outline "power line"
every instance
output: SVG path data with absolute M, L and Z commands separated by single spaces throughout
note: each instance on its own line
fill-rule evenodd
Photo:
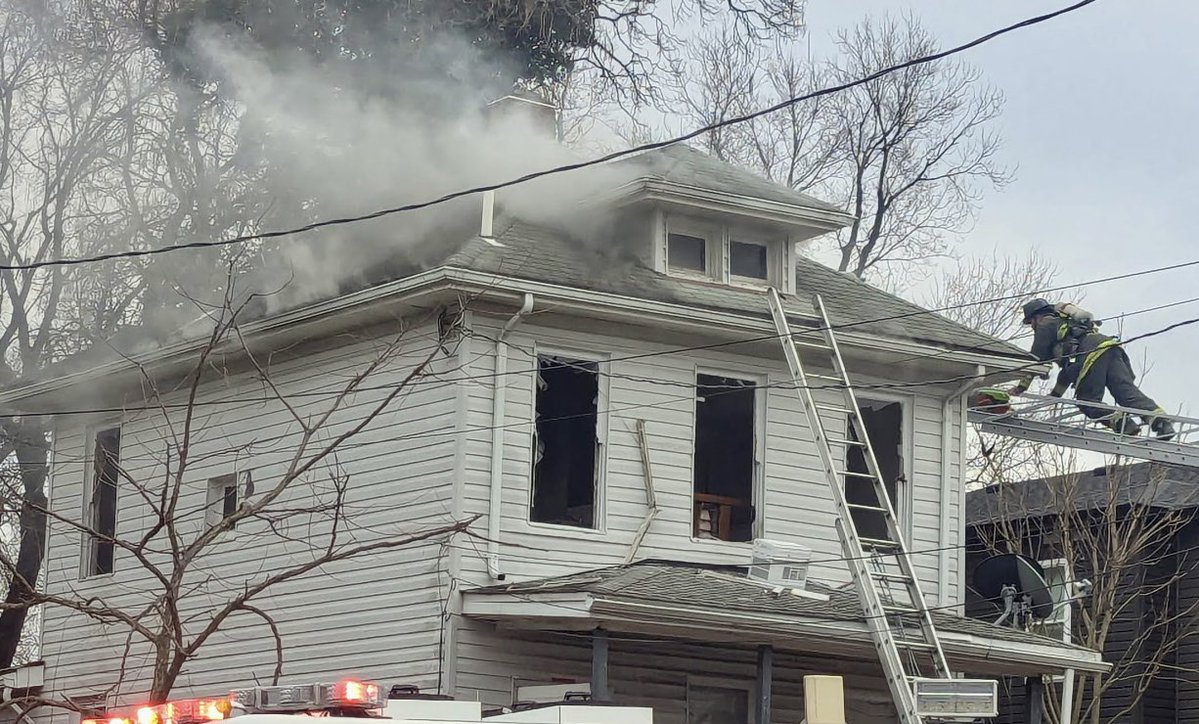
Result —
M 898 71 L 938 61 L 973 48 L 1020 29 L 1043 23 L 1083 8 L 1097 0 L 1082 0 L 1073 5 L 1015 23 L 949 49 L 896 64 L 857 79 L 790 98 L 763 109 L 719 121 L 666 140 L 643 144 L 588 160 L 558 166 L 529 173 L 510 180 L 459 190 L 430 200 L 381 209 L 365 214 L 328 219 L 286 229 L 247 234 L 210 241 L 197 241 L 160 248 L 107 253 L 85 257 L 53 259 L 25 264 L 0 265 L 0 270 L 32 270 L 50 267 L 71 266 L 117 259 L 149 256 L 182 250 L 219 247 L 255 241 L 292 236 L 324 228 L 363 222 L 388 216 L 425 209 L 469 196 L 510 187 L 540 178 L 595 166 L 637 154 L 688 141 L 723 127 L 744 123 L 779 111 L 797 104 L 861 86 Z
M 965 303 L 971 305 L 989 304 L 1025 298 L 1031 294 L 1046 293 L 1085 286 L 1091 286 L 1170 271 L 1199 265 L 1199 259 L 1053 287 L 1031 290 L 1027 293 L 1007 295 Z M 715 350 L 745 344 L 779 340 L 781 336 L 774 334 L 755 336 L 731 341 L 685 346 L 645 352 L 609 356 L 604 359 L 605 363 L 631 361 L 686 352 Z M 946 311 L 962 305 L 954 305 L 933 309 L 920 309 L 893 315 L 837 324 L 819 325 L 794 331 L 792 336 L 808 335 L 823 331 L 835 331 Z M 188 403 L 164 403 L 155 405 L 97 408 L 81 408 L 34 411 L 21 411 L 23 415 L 61 416 L 65 415 L 110 414 L 138 411 L 187 408 Z M 996 353 L 983 347 L 974 346 L 933 352 L 904 358 L 905 361 L 935 358 L 965 352 Z M 248 403 L 262 403 L 277 400 L 272 395 L 259 398 L 232 398 L 225 400 L 198 401 L 192 404 L 203 406 Z M 330 397 L 342 394 L 343 390 L 316 391 L 310 390 L 288 394 L 288 397 Z M 970 375 L 946 380 L 891 384 L 910 387 L 952 383 L 974 377 Z M 1127 313 L 1128 316 L 1199 301 L 1198 297 Z M 454 383 L 494 379 L 498 375 L 493 372 L 455 379 Z M 1186 320 L 1149 335 L 1142 335 L 1123 341 L 1127 343 L 1192 323 Z M 391 385 L 362 385 L 354 391 L 361 392 L 391 389 Z M 521 375 L 537 372 L 538 368 L 507 370 L 506 375 Z M 1039 366 L 1046 362 L 1035 362 L 1015 368 L 1013 372 Z M 418 379 L 408 383 L 414 386 L 441 383 Z M 809 387 L 814 390 L 829 388 L 838 389 L 836 385 Z M 855 388 L 869 389 L 869 385 L 855 385 Z

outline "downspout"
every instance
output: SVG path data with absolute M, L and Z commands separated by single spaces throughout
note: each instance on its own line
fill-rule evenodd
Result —
M 963 395 L 979 384 L 977 380 L 984 377 L 986 368 L 980 364 L 977 368 L 977 377 L 965 382 L 954 390 L 942 400 L 941 419 L 942 425 L 941 458 L 941 491 L 940 498 L 941 522 L 938 569 L 938 602 L 940 606 L 950 606 L 952 597 L 949 586 L 949 577 L 951 556 L 955 554 L 957 547 L 949 543 L 955 532 L 950 525 L 955 519 L 948 515 L 955 494 L 951 458 L 953 427 L 952 420 L 955 406 L 960 406 Z M 960 528 L 965 525 L 965 512 L 959 503 L 959 512 L 957 518 Z M 963 414 L 961 433 L 961 449 L 964 449 L 966 432 L 965 419 Z M 964 477 L 964 465 L 961 471 Z
M 490 494 L 488 513 L 487 567 L 489 576 L 497 580 L 505 579 L 500 567 L 500 542 L 502 510 L 504 443 L 506 404 L 507 346 L 504 339 L 524 316 L 532 311 L 535 299 L 531 293 L 524 293 L 522 306 L 504 325 L 495 341 L 495 359 L 491 449 Z

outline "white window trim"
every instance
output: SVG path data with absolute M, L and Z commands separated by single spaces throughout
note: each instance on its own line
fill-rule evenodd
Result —
M 727 280 L 730 285 L 760 289 L 774 284 L 776 277 L 776 273 L 780 265 L 770 242 L 752 234 L 732 234 L 730 230 L 725 246 L 726 267 L 728 271 Z M 742 244 L 764 247 L 766 251 L 766 277 L 762 278 L 734 275 L 731 270 L 731 258 L 732 246 L 734 242 Z
M 1066 643 L 1072 643 L 1072 624 L 1073 604 L 1068 594 L 1067 601 L 1061 604 L 1055 601 L 1055 605 L 1061 605 L 1060 609 L 1055 608 L 1052 616 L 1040 623 L 1058 624 L 1062 625 Z M 1072 566 L 1063 558 L 1056 558 L 1037 561 L 1046 572 L 1055 569 L 1062 571 L 1064 581 L 1068 592 L 1074 577 Z M 1062 684 L 1065 680 L 1064 675 L 1051 675 L 1046 677 L 1047 682 L 1051 684 Z
M 690 690 L 693 686 L 705 688 L 713 688 L 737 691 L 743 691 L 747 693 L 747 721 L 751 724 L 756 724 L 758 692 L 758 685 L 756 680 L 751 680 L 688 674 L 685 683 L 685 703 L 684 722 L 691 722 L 690 710 L 691 704 Z
M 751 500 L 755 513 L 752 538 L 764 537 L 765 527 L 766 458 L 767 444 L 766 432 L 768 391 L 768 374 L 736 370 L 703 364 L 697 364 L 693 366 L 692 381 L 697 384 L 699 375 L 713 376 L 743 380 L 754 384 L 754 469 L 751 487 Z M 695 403 L 693 399 L 691 418 L 691 461 L 688 479 L 688 527 L 690 540 L 696 544 L 726 548 L 731 547 L 748 549 L 752 548 L 752 541 L 742 542 L 700 538 L 696 537 L 692 522 L 695 508 L 694 489 L 695 442 L 697 419 Z
M 668 215 L 665 220 L 664 248 L 665 268 L 667 275 L 697 280 L 714 281 L 721 279 L 722 266 L 718 261 L 721 255 L 724 233 L 722 224 L 712 222 L 707 222 L 693 218 Z M 705 251 L 705 271 L 700 271 L 672 267 L 670 261 L 670 237 L 673 233 L 705 239 L 706 244 Z
M 610 364 L 611 353 L 575 347 L 563 347 L 534 343 L 532 351 L 530 384 L 531 388 L 529 423 L 525 445 L 530 455 L 528 472 L 523 478 L 523 490 L 522 503 L 524 510 L 521 520 L 526 532 L 570 538 L 588 538 L 605 537 L 607 533 L 607 489 L 610 416 L 610 377 L 607 372 Z M 598 445 L 596 464 L 595 495 L 593 514 L 595 528 L 589 528 L 531 521 L 533 484 L 535 463 L 533 457 L 533 445 L 535 437 L 538 361 L 542 355 L 561 357 L 579 361 L 594 362 L 597 366 L 597 409 L 596 434 Z
M 859 405 L 864 401 L 874 401 L 886 403 L 900 403 L 902 407 L 902 448 L 904 481 L 899 492 L 899 501 L 893 501 L 897 508 L 895 512 L 906 540 L 910 543 L 914 526 L 914 488 L 913 484 L 914 458 L 914 409 L 916 405 L 916 397 L 879 390 L 870 390 L 868 394 L 856 395 Z M 848 452 L 843 451 L 840 457 L 844 461 Z
M 116 549 L 114 545 L 114 560 L 113 571 L 108 573 L 91 573 L 91 567 L 93 553 L 94 537 L 85 530 L 91 528 L 93 519 L 92 512 L 94 490 L 95 450 L 96 437 L 101 432 L 116 428 L 122 436 L 121 447 L 124 448 L 124 431 L 120 419 L 111 419 L 87 425 L 84 429 L 84 453 L 82 457 L 84 461 L 81 520 L 84 528 L 80 533 L 79 581 L 88 581 L 105 580 L 114 576 L 116 571 Z M 117 508 L 114 524 L 114 530 L 119 529 L 120 517 L 120 501 L 121 487 L 118 479 L 117 492 Z

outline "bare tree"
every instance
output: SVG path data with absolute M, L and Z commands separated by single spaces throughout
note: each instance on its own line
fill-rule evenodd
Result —
M 1058 272 L 1057 266 L 1034 250 L 1022 256 L 993 254 L 988 257 L 965 258 L 936 278 L 932 289 L 922 300 L 927 307 L 944 310 L 940 313 L 958 323 L 1004 341 L 1020 343 L 1027 337 L 1020 310 L 1025 297 L 1053 286 Z M 1025 479 L 1036 475 L 1043 463 L 1044 446 L 1010 437 L 981 433 L 971 429 L 967 441 L 971 451 L 968 460 L 967 485 L 1002 483 Z
M 1101 476 L 1082 486 L 1072 451 L 1055 448 L 1038 458 L 1040 477 L 1027 483 L 1001 485 L 995 490 L 990 519 L 976 528 L 983 546 L 991 552 L 1018 552 L 1039 560 L 1065 559 L 1072 578 L 1067 584 L 1088 580 L 1090 589 L 1074 600 L 1072 642 L 1104 653 L 1113 668 L 1108 674 L 1091 676 L 1074 690 L 1074 721 L 1118 721 L 1137 707 L 1153 683 L 1168 674 L 1175 651 L 1197 631 L 1199 603 L 1182 601 L 1174 594 L 1178 583 L 1197 573 L 1196 553 L 1179 545 L 1180 535 L 1196 522 L 1196 508 L 1176 506 L 1168 468 L 1141 464 L 1136 466 L 1108 465 Z M 1048 707 L 1056 722 L 1059 702 L 1050 686 L 1046 692 Z M 1120 629 L 1137 631 L 1136 637 L 1115 639 Z
M 241 318 L 260 301 L 254 294 L 236 305 L 231 291 L 219 307 L 197 303 L 211 331 L 183 374 L 173 379 L 142 372 L 146 400 L 127 414 L 157 419 L 137 449 L 161 451 L 151 465 L 128 462 L 99 434 L 92 457 L 90 500 L 101 501 L 123 489 L 124 508 L 139 511 L 120 526 L 94 503 L 83 516 L 52 505 L 39 508 L 61 528 L 82 535 L 89 545 L 87 563 L 111 572 L 115 558 L 124 566 L 118 575 L 139 582 L 139 595 L 133 599 L 79 593 L 61 584 L 33 595 L 36 602 L 48 609 L 61 609 L 116 628 L 125 637 L 124 656 L 113 671 L 111 695 L 130 683 L 124 676 L 138 661 L 149 661 L 149 702 L 165 701 L 185 667 L 235 617 L 256 617 L 275 639 L 275 681 L 283 671 L 284 645 L 278 624 L 256 601 L 294 580 L 334 564 L 426 542 L 435 543 L 467 530 L 474 519 L 454 520 L 417 529 L 368 527 L 356 522 L 352 481 L 339 459 L 386 412 L 396 410 L 413 388 L 454 362 L 453 344 L 459 337 L 459 313 L 439 310 L 427 318 L 391 321 L 389 337 L 368 329 L 356 338 L 375 352 L 319 396 L 292 397 L 272 374 L 278 359 L 261 357 L 242 334 Z M 202 402 L 213 388 L 249 382 L 266 394 L 262 403 L 290 417 L 290 431 L 276 438 L 223 447 L 212 444 L 228 435 L 214 433 Z M 215 499 L 198 492 L 193 482 L 217 461 L 233 462 L 250 454 L 275 461 L 239 471 Z M 284 563 L 240 574 L 226 573 L 230 554 L 250 540 L 259 552 L 277 546 L 289 552 Z M 0 554 L 0 565 L 16 573 L 16 561 Z M 411 330 L 437 329 L 432 339 Z M 374 383 L 386 373 L 387 384 Z
M 948 255 L 950 237 L 968 230 L 983 189 L 1006 184 L 1010 175 L 996 160 L 1001 141 L 992 126 L 1003 107 L 1003 94 L 984 84 L 978 71 L 958 60 L 944 60 L 908 68 L 825 99 L 796 106 L 764 119 L 715 132 L 705 143 L 717 156 L 758 169 L 775 180 L 843 204 L 857 220 L 835 238 L 839 269 L 861 276 L 893 266 L 912 271 L 914 263 Z M 709 124 L 798 95 L 809 89 L 848 82 L 937 50 L 936 41 L 913 17 L 868 19 L 838 35 L 836 56 L 813 67 L 805 64 L 794 47 L 777 48 L 769 55 L 745 38 L 719 32 L 696 46 L 686 63 L 674 73 L 677 101 L 687 124 Z

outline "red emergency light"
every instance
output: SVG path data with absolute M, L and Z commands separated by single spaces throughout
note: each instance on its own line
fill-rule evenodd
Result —
M 195 724 L 226 719 L 233 709 L 229 699 L 187 699 L 171 701 L 160 705 L 135 707 L 129 716 L 122 713 L 110 713 L 101 718 L 83 718 L 80 724 Z

